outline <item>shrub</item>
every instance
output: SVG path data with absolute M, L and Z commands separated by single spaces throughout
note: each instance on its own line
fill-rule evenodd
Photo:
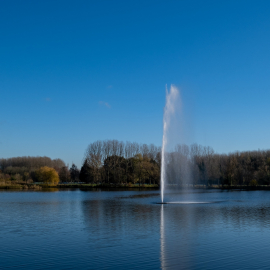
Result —
M 252 181 L 251 179 L 250 186 L 257 186 L 258 184 L 257 180 L 253 179 Z
M 59 177 L 58 174 L 54 168 L 50 168 L 50 167 L 45 166 L 43 167 L 42 167 L 36 171 L 36 176 L 39 182 L 42 182 L 48 184 L 52 184 L 57 185 L 59 181 Z

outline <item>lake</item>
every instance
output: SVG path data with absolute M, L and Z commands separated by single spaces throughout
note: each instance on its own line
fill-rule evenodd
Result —
M 270 235 L 270 191 L 238 191 L 200 190 L 190 191 L 180 194 L 173 193 L 165 195 L 166 201 L 183 203 L 165 204 L 161 206 L 159 191 L 154 190 L 142 191 L 106 191 L 56 190 L 51 192 L 39 191 L 0 191 L 0 269 L 161 269 L 216 269 L 269 269 L 270 261 L 269 251 Z

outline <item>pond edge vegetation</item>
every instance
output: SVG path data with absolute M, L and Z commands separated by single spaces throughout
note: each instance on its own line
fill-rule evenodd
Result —
M 160 180 L 161 148 L 152 144 L 148 145 L 114 140 L 92 142 L 86 149 L 82 167 L 79 169 L 74 163 L 70 168 L 60 159 L 52 159 L 48 157 L 17 157 L 5 159 L 0 159 L 0 189 L 11 189 L 38 190 L 55 187 L 60 188 L 81 188 L 85 189 L 98 188 L 159 188 Z M 167 153 L 169 162 L 167 176 L 169 180 L 168 184 L 180 187 L 185 184 L 185 174 L 181 172 L 179 164 L 186 164 L 190 171 L 190 180 L 189 185 L 195 188 L 206 188 L 258 190 L 266 190 L 270 189 L 270 150 L 265 150 L 238 152 L 226 154 L 218 154 L 210 147 L 204 147 L 200 145 L 194 144 L 190 146 L 184 145 L 177 145 L 173 152 Z M 178 171 L 173 168 L 178 167 Z

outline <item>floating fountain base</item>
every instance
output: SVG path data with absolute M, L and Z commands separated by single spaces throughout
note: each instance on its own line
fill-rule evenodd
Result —
M 158 202 L 155 204 L 169 204 L 166 202 Z

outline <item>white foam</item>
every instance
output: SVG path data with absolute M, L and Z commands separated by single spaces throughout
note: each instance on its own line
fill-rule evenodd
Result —
M 166 204 L 203 204 L 218 203 L 214 201 L 211 202 L 211 201 L 202 202 L 190 201 L 179 201 L 177 202 L 166 202 Z

